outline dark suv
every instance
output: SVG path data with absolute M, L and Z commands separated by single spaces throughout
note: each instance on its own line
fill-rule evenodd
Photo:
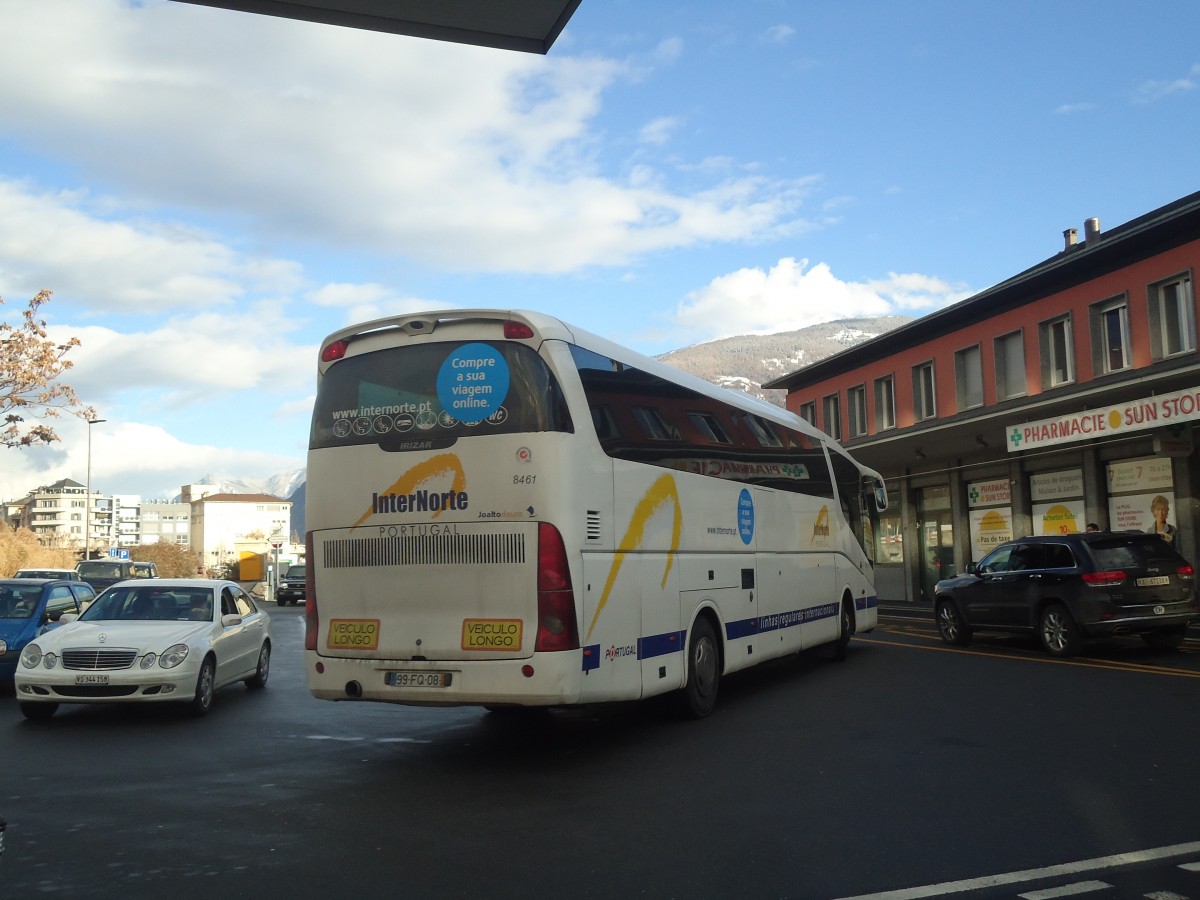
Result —
M 1023 538 L 1000 545 L 965 575 L 939 581 L 935 589 L 934 614 L 942 639 L 952 645 L 967 645 L 974 630 L 1035 633 L 1048 653 L 1062 658 L 1077 653 L 1086 638 L 1122 634 L 1140 635 L 1149 646 L 1175 648 L 1183 641 L 1188 623 L 1200 619 L 1200 608 L 1195 600 L 1193 567 L 1164 540 L 1153 534 L 1100 532 Z
M 286 572 L 282 577 L 276 591 L 275 599 L 279 606 L 283 606 L 290 603 L 294 605 L 305 600 L 306 580 L 306 568 L 304 564 L 289 565 Z

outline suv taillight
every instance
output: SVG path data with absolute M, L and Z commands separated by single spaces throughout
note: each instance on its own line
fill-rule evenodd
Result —
M 1126 580 L 1127 576 L 1124 571 L 1116 570 L 1118 571 L 1107 571 L 1083 573 L 1081 577 L 1085 583 L 1091 586 L 1101 587 L 1118 585 L 1122 583 Z
M 564 543 L 558 530 L 550 523 L 540 521 L 538 529 L 537 583 L 538 621 L 535 643 L 535 652 L 548 652 L 579 649 L 579 645 L 574 593 Z
M 311 531 L 306 534 L 305 544 L 306 548 L 305 589 L 305 650 L 317 651 L 319 625 L 315 589 L 315 557 L 313 553 L 313 539 Z
M 1188 563 L 1177 568 L 1177 574 L 1182 578 L 1189 579 L 1194 577 L 1194 567 Z

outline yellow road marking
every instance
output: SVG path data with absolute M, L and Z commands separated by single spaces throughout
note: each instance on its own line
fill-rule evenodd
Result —
M 1046 656 L 1008 654 L 937 645 L 925 646 L 856 635 L 854 640 L 867 643 L 913 649 L 1013 660 L 1122 671 L 1190 678 L 1200 678 L 1200 672 L 1186 669 L 1179 669 L 1134 663 L 1113 662 L 1083 658 L 1062 659 Z

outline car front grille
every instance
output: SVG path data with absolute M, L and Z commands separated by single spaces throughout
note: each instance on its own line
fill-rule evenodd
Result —
M 132 667 L 137 654 L 135 650 L 81 649 L 64 650 L 62 656 L 63 667 L 70 670 L 99 671 L 126 669 Z

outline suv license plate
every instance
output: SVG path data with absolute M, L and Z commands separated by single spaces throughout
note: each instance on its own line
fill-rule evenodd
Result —
M 385 682 L 388 686 L 426 688 L 440 688 L 449 687 L 452 682 L 452 672 L 435 672 L 391 671 L 386 673 Z
M 77 674 L 75 680 L 75 684 L 80 685 L 105 685 L 109 684 L 109 676 L 106 674 Z
M 1137 578 L 1136 583 L 1137 587 L 1145 587 L 1166 585 L 1170 583 L 1170 576 L 1158 576 L 1154 577 Z

